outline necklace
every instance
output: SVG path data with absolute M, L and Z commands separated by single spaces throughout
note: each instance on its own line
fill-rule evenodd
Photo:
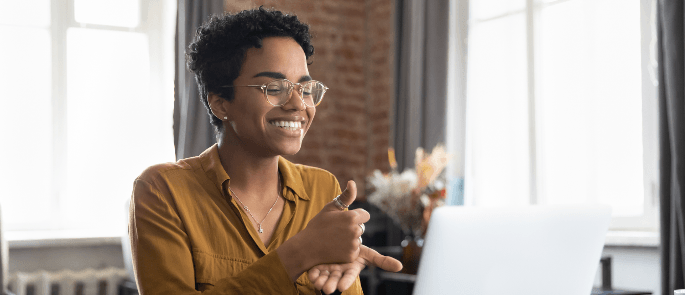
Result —
M 263 233 L 262 224 L 265 220 L 274 207 L 278 200 L 279 196 L 279 194 L 278 193 L 275 201 L 261 222 L 257 222 L 257 221 L 255 217 L 252 214 L 248 207 L 242 203 L 242 202 L 237 195 L 231 189 L 229 184 L 228 188 L 232 195 L 235 196 L 236 200 L 238 200 L 243 207 L 243 208 L 252 218 L 257 223 L 258 227 L 258 231 L 259 233 Z M 280 181 L 280 176 L 279 178 L 279 183 Z

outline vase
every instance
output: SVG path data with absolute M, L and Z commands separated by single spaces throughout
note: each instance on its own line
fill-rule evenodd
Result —
M 422 237 L 417 237 L 407 236 L 401 243 L 403 250 L 402 260 L 403 266 L 402 272 L 408 274 L 416 274 L 418 270 L 419 263 L 423 245 L 424 241 Z

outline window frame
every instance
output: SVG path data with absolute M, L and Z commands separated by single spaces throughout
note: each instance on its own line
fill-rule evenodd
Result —
M 451 12 L 450 25 L 450 46 L 450 81 L 456 80 L 461 89 L 453 89 L 448 91 L 448 112 L 458 116 L 448 116 L 448 130 L 447 134 L 448 150 L 452 152 L 466 151 L 463 163 L 458 163 L 447 169 L 451 176 L 466 175 L 464 204 L 471 205 L 475 203 L 473 199 L 473 190 L 469 188 L 468 174 L 474 163 L 469 163 L 470 149 L 469 144 L 457 136 L 462 137 L 469 132 L 464 121 L 465 115 L 466 96 L 463 90 L 466 84 L 465 70 L 458 71 L 452 70 L 458 67 L 465 69 L 467 65 L 467 41 L 469 28 L 480 23 L 516 14 L 524 14 L 526 21 L 526 38 L 528 113 L 528 131 L 530 195 L 529 204 L 544 204 L 544 185 L 541 178 L 542 155 L 538 155 L 539 145 L 538 137 L 542 122 L 537 119 L 540 114 L 536 112 L 537 77 L 539 73 L 536 52 L 540 47 L 539 40 L 541 26 L 540 21 L 541 10 L 546 7 L 573 0 L 560 0 L 543 2 L 534 0 L 525 0 L 525 8 L 505 12 L 482 20 L 478 19 L 474 20 L 455 13 L 460 9 L 468 9 L 470 0 L 451 0 L 450 5 Z M 616 231 L 659 232 L 658 218 L 659 207 L 658 196 L 658 104 L 657 87 L 655 76 L 656 51 L 655 44 L 655 0 L 640 0 L 641 52 L 642 118 L 643 168 L 644 197 L 643 206 L 644 212 L 642 216 L 628 217 L 613 217 L 609 230 Z
M 150 65 L 150 92 L 157 101 L 168 100 L 173 97 L 174 55 L 172 43 L 173 37 L 171 30 L 175 30 L 175 13 L 171 16 L 171 10 L 176 11 L 176 4 L 166 1 L 138 0 L 139 10 L 138 24 L 134 27 L 124 27 L 76 22 L 75 16 L 75 0 L 49 0 L 50 10 L 49 27 L 44 27 L 50 34 L 51 75 L 50 79 L 51 125 L 51 172 L 50 179 L 51 193 L 43 199 L 53 208 L 47 218 L 48 222 L 20 222 L 9 224 L 6 220 L 4 227 L 7 231 L 7 240 L 34 240 L 62 238 L 96 238 L 121 236 L 121 229 L 111 228 L 100 230 L 74 228 L 75 224 L 68 221 L 63 200 L 67 185 L 68 143 L 66 139 L 68 133 L 67 92 L 67 33 L 70 28 L 76 28 L 138 33 L 143 34 L 148 40 L 148 54 Z M 170 103 L 159 112 L 166 112 L 171 119 L 174 104 Z M 121 212 L 125 213 L 124 203 L 122 201 Z M 173 135 L 169 127 L 169 138 Z M 126 221 L 122 218 L 122 225 Z

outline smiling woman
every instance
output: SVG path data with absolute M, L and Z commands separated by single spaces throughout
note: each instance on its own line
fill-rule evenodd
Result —
M 198 156 L 148 168 L 136 179 L 132 198 L 129 228 L 136 279 L 141 294 L 246 294 L 317 294 L 319 289 L 329 294 L 336 289 L 348 294 L 362 294 L 358 274 L 368 263 L 390 271 L 400 271 L 400 261 L 383 256 L 361 244 L 360 237 L 370 216 L 362 209 L 347 211 L 346 206 L 356 199 L 356 187 L 354 181 L 348 181 L 346 191 L 342 192 L 335 177 L 325 170 L 291 163 L 281 156 L 298 153 L 316 114 L 316 107 L 324 97 L 326 86 L 310 77 L 307 60 L 313 53 L 308 26 L 299 22 L 297 17 L 259 8 L 212 18 L 202 26 L 186 54 L 188 67 L 195 75 L 200 89 L 200 96 L 217 131 L 217 143 Z

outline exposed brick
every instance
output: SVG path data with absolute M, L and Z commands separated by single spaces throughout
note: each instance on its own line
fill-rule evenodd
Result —
M 339 48 L 335 50 L 334 51 L 334 55 L 335 54 L 340 58 L 349 60 L 353 60 L 361 58 L 357 52 L 350 48 Z
M 385 107 L 389 106 L 388 105 L 388 101 L 382 97 L 378 97 L 372 102 L 371 106 L 376 117 L 377 116 L 385 116 L 382 118 L 387 118 L 389 114 L 387 112 L 383 112 Z M 380 114 L 382 111 L 383 113 L 384 114 Z M 379 119 L 383 119 L 381 118 L 376 118 Z
M 367 83 L 365 82 L 367 81 L 360 77 L 354 77 L 354 76 L 345 80 L 345 84 L 351 87 L 360 88 L 364 87 Z
M 357 168 L 363 167 L 362 166 L 366 163 L 361 159 L 357 159 L 351 158 L 347 155 L 345 154 L 341 154 L 343 155 L 334 155 L 329 158 L 336 164 L 341 166 L 337 167 L 338 168 L 345 168 L 348 170 L 358 170 Z
M 333 131 L 333 136 L 334 136 L 341 139 L 350 140 L 359 140 L 362 138 L 362 134 L 359 132 L 352 131 L 345 129 L 338 129 Z
M 337 65 L 337 71 L 340 72 L 345 72 L 357 74 L 362 75 L 364 70 L 364 66 L 360 65 L 345 63 L 346 64 L 341 64 Z
M 344 34 L 342 38 L 342 41 L 346 43 L 357 44 L 362 44 L 364 40 L 363 39 L 363 35 L 353 34 Z
M 370 151 L 368 151 L 366 146 L 365 145 L 363 146 L 358 146 L 351 149 L 353 152 L 361 155 L 365 155 Z
M 379 149 L 375 151 L 378 153 L 387 154 L 387 149 L 389 140 L 389 136 L 386 137 L 380 136 L 377 137 L 372 140 L 374 146 L 383 147 L 383 146 L 387 147 L 384 149 Z
M 374 109 L 370 111 L 370 113 L 374 120 L 373 121 L 374 124 L 385 123 L 387 122 L 388 116 L 388 112 L 383 109 L 379 108 L 374 108 Z
M 387 125 L 377 125 L 379 126 L 374 126 L 373 131 L 374 134 L 379 134 L 388 133 L 389 131 L 389 126 Z

